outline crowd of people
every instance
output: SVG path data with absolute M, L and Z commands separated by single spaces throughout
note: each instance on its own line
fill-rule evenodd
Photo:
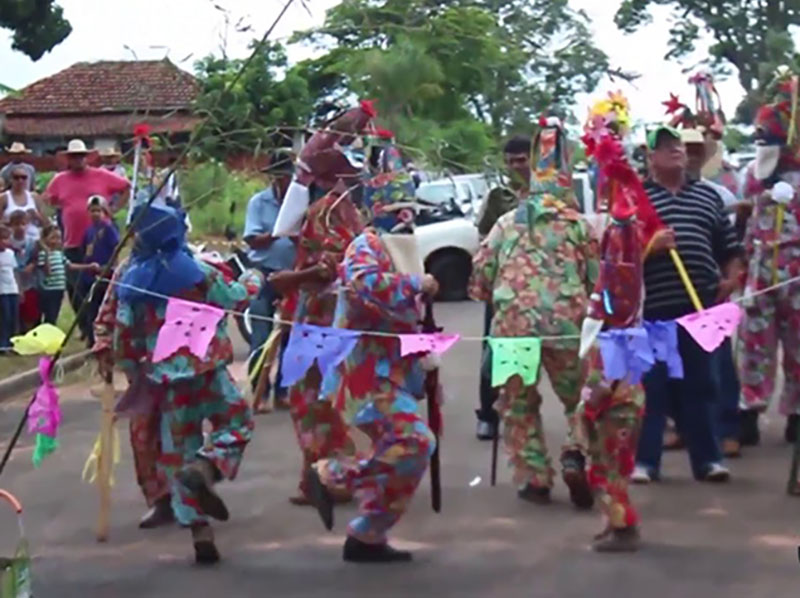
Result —
M 485 305 L 485 337 L 541 340 L 541 364 L 564 408 L 568 432 L 559 456 L 562 476 L 577 509 L 590 509 L 598 501 L 605 525 L 592 544 L 600 553 L 638 550 L 640 519 L 628 493 L 628 481 L 646 483 L 660 479 L 667 420 L 673 420 L 678 443 L 685 443 L 694 478 L 707 482 L 726 482 L 731 475 L 723 460 L 758 442 L 758 420 L 774 390 L 778 342 L 783 343 L 785 384 L 781 410 L 788 420 L 787 439 L 794 440 L 800 380 L 797 334 L 800 286 L 800 131 L 796 122 L 797 80 L 783 76 L 770 90 L 774 94 L 755 119 L 758 155 L 748 174 L 743 202 L 729 197 L 737 192 L 704 177 L 721 144 L 720 111 L 703 104 L 693 116 L 648 131 L 646 175 L 640 179 L 623 153 L 627 103 L 617 94 L 587 123 L 586 149 L 606 178 L 596 188 L 609 217 L 602 231 L 595 231 L 579 211 L 571 180 L 568 134 L 558 118 L 542 116 L 533 139 L 516 135 L 503 148 L 510 184 L 490 191 L 477 221 L 483 240 L 474 258 L 468 293 Z M 159 332 L 168 321 L 171 298 L 238 312 L 250 304 L 255 318 L 249 368 L 255 380 L 272 367 L 267 348 L 291 344 L 293 334 L 330 334 L 331 329 L 365 331 L 334 369 L 317 362 L 287 384 L 277 376 L 272 389 L 289 410 L 303 461 L 292 505 L 314 507 L 328 530 L 333 526 L 334 504 L 358 499 L 360 514 L 349 523 L 342 558 L 356 563 L 410 561 L 412 553 L 390 546 L 387 535 L 408 508 L 438 441 L 418 407 L 419 400 L 438 401 L 433 360 L 401 353 L 398 335 L 420 332 L 423 306 L 438 294 L 438 282 L 424 270 L 412 233 L 418 206 L 413 178 L 391 135 L 376 135 L 374 106 L 366 100 L 314 133 L 295 160 L 276 153 L 270 163 L 271 186 L 249 200 L 244 237 L 255 267 L 235 280 L 228 268 L 205 262 L 187 249 L 185 213 L 167 204 L 137 205 L 131 214 L 134 247 L 91 301 L 90 319 L 84 323 L 103 375 L 119 367 L 130 385 L 117 404 L 117 414 L 128 417 L 137 479 L 148 507 L 139 527 L 147 529 L 175 522 L 190 531 L 197 563 L 210 565 L 220 558 L 210 521 L 230 518 L 216 483 L 235 478 L 254 427 L 252 409 L 227 369 L 234 356 L 225 318 L 219 320 L 205 354 L 182 345 L 154 359 Z M 77 307 L 99 266 L 110 261 L 118 236 L 110 215 L 130 186 L 121 176 L 87 166 L 85 145 L 74 140 L 67 153 L 69 168 L 51 181 L 41 203 L 60 207 L 64 233 L 46 222 L 29 185 L 30 167 L 11 166 L 12 190 L 6 196 L 9 227 L 1 227 L 0 288 L 1 314 L 18 309 L 18 297 L 36 288 L 41 310 L 51 320 L 66 290 Z M 556 474 L 545 443 L 538 376 L 512 375 L 496 389 L 491 382 L 493 343 L 486 343 L 482 354 L 478 438 L 503 439 L 519 499 L 539 505 L 548 504 Z M 708 353 L 674 319 L 726 302 L 742 291 L 746 296 L 741 359 L 735 359 L 732 341 Z M 673 359 L 661 356 L 647 372 L 610 373 L 607 355 L 591 342 L 599 335 L 652 330 L 672 345 Z M 356 429 L 371 441 L 369 449 L 359 449 L 352 439 Z
M 3 187 L 7 187 L 0 197 L 0 352 L 7 353 L 11 350 L 10 337 L 27 332 L 42 322 L 54 325 L 58 322 L 65 294 L 76 311 L 82 300 L 90 291 L 100 270 L 108 263 L 119 240 L 119 233 L 113 215 L 126 199 L 123 195 L 129 192 L 130 184 L 120 171 L 120 152 L 110 149 L 101 152 L 103 164 L 99 167 L 90 166 L 87 161 L 90 152 L 82 140 L 71 140 L 63 156 L 67 168 L 53 177 L 41 194 L 37 192 L 36 170 L 26 157 L 31 153 L 22 142 L 13 142 L 6 152 L 13 158 L 0 171 Z M 81 331 L 90 347 L 93 343 L 93 323 L 105 289 L 100 284 L 81 320 Z

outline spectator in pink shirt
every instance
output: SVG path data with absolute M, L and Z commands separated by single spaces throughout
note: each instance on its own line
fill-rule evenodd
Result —
M 83 263 L 82 246 L 86 232 L 91 225 L 91 219 L 86 208 L 88 197 L 99 194 L 108 201 L 116 194 L 120 194 L 120 201 L 118 205 L 124 205 L 130 190 L 130 184 L 128 180 L 104 169 L 87 166 L 86 159 L 89 151 L 82 140 L 74 139 L 69 142 L 66 153 L 68 169 L 54 176 L 44 194 L 45 200 L 62 212 L 64 255 L 73 263 Z M 74 308 L 75 286 L 76 280 L 74 275 L 69 275 L 67 283 L 67 291 Z

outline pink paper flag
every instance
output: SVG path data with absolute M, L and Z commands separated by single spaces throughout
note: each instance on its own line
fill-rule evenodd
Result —
M 430 353 L 443 354 L 451 348 L 460 338 L 460 334 L 429 333 L 431 334 L 399 334 L 401 343 L 401 356 L 419 353 Z
M 50 372 L 52 365 L 51 357 L 42 357 L 39 362 L 39 371 L 41 378 L 41 383 L 28 410 L 28 429 L 31 434 L 40 433 L 55 439 L 62 417 L 59 405 L 59 395 L 51 379 Z
M 171 298 L 168 303 L 166 311 L 165 322 L 159 332 L 152 359 L 153 363 L 165 360 L 183 347 L 188 347 L 191 353 L 201 359 L 205 358 L 210 344 L 216 333 L 218 324 L 224 315 L 224 310 L 210 305 Z
M 727 302 L 680 318 L 677 321 L 705 351 L 712 352 L 720 346 L 726 337 L 730 337 L 738 326 L 742 313 L 739 306 L 731 302 Z

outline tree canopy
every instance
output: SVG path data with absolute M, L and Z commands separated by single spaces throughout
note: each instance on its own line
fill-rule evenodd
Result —
M 12 47 L 36 61 L 66 39 L 73 29 L 70 24 L 63 16 L 63 9 L 53 0 L 0 0 L 0 27 L 12 31 Z
M 530 132 L 541 114 L 547 110 L 566 116 L 577 92 L 591 91 L 609 68 L 607 56 L 592 43 L 585 14 L 569 9 L 567 0 L 347 0 L 328 11 L 323 26 L 296 37 L 324 50 L 323 56 L 298 64 L 298 70 L 309 82 L 312 97 L 317 98 L 317 113 L 324 113 L 331 104 L 358 96 L 375 99 L 383 122 L 395 132 L 401 144 L 417 147 L 429 161 L 453 168 L 478 167 L 499 139 L 511 131 Z
M 668 50 L 664 56 L 668 59 L 682 59 L 693 52 L 704 31 L 711 35 L 712 43 L 709 49 L 710 65 L 719 73 L 730 73 L 730 67 L 736 67 L 739 82 L 747 95 L 739 111 L 740 120 L 750 120 L 753 105 L 759 101 L 758 92 L 768 81 L 778 65 L 798 62 L 790 32 L 791 27 L 800 25 L 800 0 L 716 0 L 712 2 L 705 0 L 624 0 L 615 16 L 616 23 L 623 31 L 631 32 L 652 21 L 650 8 L 655 5 L 672 7 L 673 19 Z

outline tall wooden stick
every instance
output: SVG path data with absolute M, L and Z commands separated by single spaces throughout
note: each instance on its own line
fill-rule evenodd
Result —
M 98 542 L 106 542 L 109 536 L 111 499 L 111 477 L 113 466 L 113 450 L 114 406 L 115 392 L 113 384 L 113 373 L 108 373 L 105 377 L 104 389 L 101 395 L 101 413 L 100 448 L 97 467 L 98 471 L 97 485 L 99 490 L 100 502 L 98 516 L 96 537 Z

